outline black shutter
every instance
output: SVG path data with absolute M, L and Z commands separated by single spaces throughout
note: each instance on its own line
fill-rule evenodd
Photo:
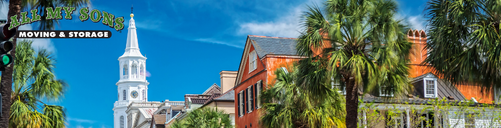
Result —
M 248 107 L 247 103 L 248 105 L 247 101 L 248 99 L 247 92 L 248 92 L 246 88 L 244 91 L 244 107 L 243 107 L 245 111 L 244 114 L 245 116 L 245 112 L 248 112 L 248 109 L 245 108 L 248 108 L 247 105 Z
M 259 103 L 256 103 L 260 100 L 258 100 L 259 96 L 257 94 L 257 89 L 259 85 L 256 83 L 253 89 L 254 89 L 254 94 L 255 98 L 254 102 L 255 100 L 254 108 L 256 108 L 257 110 L 258 106 L 257 104 Z
M 253 111 L 254 109 L 253 105 L 254 107 L 254 95 L 255 97 L 254 93 L 254 89 L 253 91 L 254 86 L 252 84 L 250 90 L 251 91 L 250 94 L 250 111 Z
M 240 109 L 241 104 L 240 101 L 241 103 L 240 98 L 240 94 L 242 93 L 238 93 L 237 96 L 237 103 L 236 101 L 238 108 L 237 107 L 238 111 L 238 116 L 240 117 L 241 116 Z

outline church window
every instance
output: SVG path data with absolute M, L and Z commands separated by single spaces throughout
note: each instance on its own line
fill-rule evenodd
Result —
M 255 51 L 251 51 L 253 52 L 250 52 L 249 57 L 249 73 L 256 69 L 257 69 L 257 64 L 256 59 L 257 61 L 257 56 Z
M 123 74 L 125 77 L 128 73 L 128 69 L 127 65 L 124 65 L 123 68 Z
M 142 90 L 144 100 L 146 100 L 146 95 L 145 90 Z
M 126 100 L 126 90 L 123 90 L 123 100 Z
M 124 120 L 124 116 L 121 116 L 120 119 L 120 128 L 125 128 L 125 125 L 124 122 L 125 124 Z
M 134 66 L 133 64 L 131 69 L 133 78 L 137 78 L 137 67 L 134 63 Z
M 141 76 L 145 76 L 144 66 L 141 64 L 140 69 L 140 74 Z

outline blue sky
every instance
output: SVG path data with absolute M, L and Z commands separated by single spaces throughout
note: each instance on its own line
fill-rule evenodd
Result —
M 162 101 L 166 99 L 173 101 L 182 101 L 184 94 L 198 94 L 202 92 L 214 83 L 220 84 L 219 72 L 223 70 L 237 70 L 247 35 L 257 35 L 287 37 L 298 37 L 300 28 L 300 17 L 307 4 L 319 3 L 323 0 L 284 0 L 280 1 L 264 0 L 248 0 L 244 1 L 222 0 L 170 0 L 166 1 L 140 0 L 133 1 L 129 0 L 120 1 L 116 0 L 103 1 L 91 0 L 89 7 L 109 12 L 117 16 L 124 16 L 128 26 L 130 8 L 133 3 L 139 43 L 141 53 L 147 57 L 146 68 L 152 75 L 146 79 L 150 82 L 149 89 L 149 101 Z M 117 88 L 115 84 L 119 79 L 119 72 L 118 57 L 122 55 L 125 49 L 127 33 L 127 27 L 120 33 L 102 24 L 89 21 L 82 22 L 77 19 L 77 13 L 72 20 L 61 20 L 57 30 L 109 30 L 114 32 L 110 39 L 35 39 L 34 46 L 49 49 L 57 60 L 55 72 L 58 78 L 66 81 L 70 85 L 61 101 L 53 104 L 63 105 L 67 110 L 68 128 L 76 128 L 90 127 L 97 128 L 113 128 L 113 104 L 117 99 Z M 424 29 L 426 24 L 422 14 L 427 0 L 416 0 L 408 1 L 398 0 L 400 12 L 398 17 L 407 20 L 413 29 Z M 0 6 L 0 19 L 6 19 L 8 1 Z M 20 29 L 32 29 L 33 25 L 24 25 Z

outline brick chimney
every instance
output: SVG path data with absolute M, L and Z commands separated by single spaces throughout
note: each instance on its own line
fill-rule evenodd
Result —
M 423 63 L 427 56 L 427 49 L 425 49 L 426 44 L 427 40 L 427 36 L 424 30 L 414 30 L 410 29 L 407 34 L 408 39 L 412 44 L 410 51 L 409 59 L 410 59 L 409 65 L 411 69 L 410 68 L 409 73 L 410 78 L 420 76 L 427 73 L 432 71 L 430 67 L 429 69 L 427 66 L 428 65 Z
M 221 71 L 220 74 L 221 83 L 220 83 L 221 85 L 222 93 L 224 93 L 234 87 L 235 82 L 237 75 L 237 71 Z
M 427 38 L 426 33 L 422 30 L 414 30 L 410 29 L 407 34 L 407 36 L 410 42 L 413 43 L 412 47 L 410 51 L 411 52 L 410 59 L 410 64 L 422 64 L 426 58 L 427 56 L 427 50 L 425 49 Z

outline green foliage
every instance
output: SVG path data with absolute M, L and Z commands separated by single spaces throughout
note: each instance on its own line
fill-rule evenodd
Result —
M 299 86 L 295 84 L 299 81 L 310 82 L 310 80 L 317 78 L 320 79 L 325 79 L 325 77 L 316 77 L 317 73 L 310 72 L 312 76 L 300 77 L 298 75 L 298 70 L 294 68 L 284 69 L 286 68 L 280 68 L 275 71 L 276 81 L 272 88 L 263 91 L 261 98 L 263 99 L 264 104 L 262 109 L 264 113 L 259 122 L 265 127 L 274 128 L 284 127 L 282 128 L 305 127 L 344 127 L 344 118 L 345 114 L 344 105 L 344 97 L 338 93 L 337 89 L 332 89 L 332 87 L 324 88 L 329 97 L 322 98 L 321 100 L 316 100 L 312 97 L 314 92 L 303 86 Z M 326 70 L 324 69 L 318 69 L 319 67 L 314 64 L 308 68 L 314 68 L 310 71 Z M 321 84 L 322 87 L 327 85 Z
M 472 101 L 452 101 L 445 99 L 433 99 L 421 104 L 411 103 L 400 101 L 396 104 L 374 103 L 375 102 L 365 103 L 359 108 L 359 113 L 366 116 L 359 116 L 359 128 L 368 127 L 400 126 L 405 125 L 409 127 L 406 120 L 409 119 L 410 123 L 410 127 L 432 127 L 437 126 L 438 128 L 459 127 L 470 124 L 466 120 L 474 121 L 473 125 L 483 125 L 483 127 L 499 127 L 501 122 L 501 110 L 498 105 L 488 104 L 479 104 Z M 397 121 L 397 119 L 401 119 L 404 121 Z M 485 122 L 481 122 L 478 120 L 485 120 Z M 460 120 L 466 121 L 464 123 Z M 428 114 L 427 116 L 423 114 Z
M 402 20 L 396 19 L 397 9 L 397 5 L 395 1 L 391 0 L 329 0 L 324 4 L 325 11 L 315 6 L 307 8 L 310 9 L 305 13 L 303 22 L 304 30 L 298 39 L 297 50 L 299 55 L 307 56 L 308 58 L 299 62 L 299 74 L 300 79 L 305 79 L 298 82 L 298 86 L 303 86 L 305 90 L 311 91 L 311 97 L 318 101 L 333 95 L 326 90 L 332 81 L 340 81 L 341 85 L 346 87 L 347 92 L 346 99 L 347 112 L 346 123 L 348 127 L 356 127 L 357 106 L 359 91 L 366 93 L 380 94 L 372 92 L 384 92 L 391 95 L 402 95 L 408 92 L 412 92 L 412 85 L 407 77 L 408 71 L 407 61 L 411 43 L 407 41 L 407 37 L 405 33 L 407 29 Z M 319 71 L 311 68 L 314 65 L 321 67 Z M 319 49 L 324 50 L 316 53 Z M 327 48 L 324 46 L 332 46 Z
M 427 34 L 429 35 L 427 45 L 428 55 L 426 62 L 435 68 L 436 72 L 443 75 L 445 79 L 455 84 L 467 82 L 479 85 L 485 90 L 494 89 L 491 87 L 501 87 L 501 74 L 499 73 L 501 68 L 501 37 L 499 33 L 501 29 L 500 27 L 501 15 L 501 1 L 497 0 L 430 0 L 426 9 L 429 29 Z
M 53 71 L 54 65 L 54 60 L 46 50 L 42 49 L 37 53 L 32 47 L 32 42 L 24 40 L 18 43 L 16 49 L 16 57 L 14 63 L 14 68 L 13 79 L 14 81 L 11 99 L 12 102 L 11 107 L 11 113 L 9 121 L 9 127 L 16 128 L 34 127 L 35 128 L 61 128 L 65 127 L 65 112 L 63 107 L 54 105 L 47 105 L 41 101 L 56 101 L 59 97 L 63 96 L 63 91 L 67 84 L 61 80 L 55 78 Z
M 205 107 L 206 108 L 197 109 L 190 112 L 184 119 L 180 120 L 177 120 L 169 127 L 174 128 L 232 128 L 231 121 L 229 117 L 229 114 L 227 114 L 220 110 L 219 111 L 213 108 Z

